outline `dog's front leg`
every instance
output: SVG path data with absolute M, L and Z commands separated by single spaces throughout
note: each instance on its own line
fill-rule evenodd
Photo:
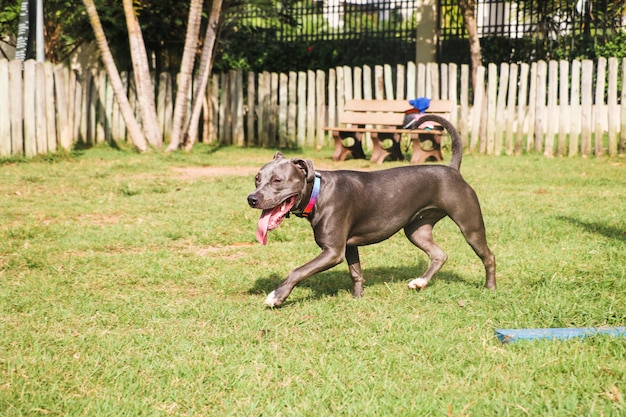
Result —
M 349 268 L 350 273 L 353 283 L 353 297 L 358 298 L 362 297 L 364 293 L 364 289 L 363 287 L 364 281 L 361 268 L 360 263 L 359 255 L 357 246 L 346 246 L 346 258 Z
M 289 295 L 293 289 L 298 283 L 312 275 L 329 269 L 337 265 L 343 261 L 344 257 L 344 248 L 329 248 L 325 247 L 317 257 L 305 264 L 291 271 L 286 279 L 278 285 L 276 289 L 269 294 L 265 300 L 265 304 L 270 307 L 275 307 L 280 306 Z

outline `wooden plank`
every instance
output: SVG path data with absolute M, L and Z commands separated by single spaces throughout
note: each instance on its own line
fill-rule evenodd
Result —
M 384 87 L 384 76 L 383 67 L 377 64 L 374 68 L 374 98 L 381 100 L 385 98 Z
M 279 145 L 277 139 L 278 125 L 277 127 L 278 115 L 278 91 L 279 77 L 277 73 L 271 73 L 270 76 L 271 87 L 270 90 L 270 106 L 269 108 L 270 112 L 268 130 L 269 142 L 270 146 L 274 146 Z
M 257 137 L 255 133 L 255 124 L 256 120 L 255 116 L 256 90 L 256 74 L 252 71 L 247 72 L 247 92 L 246 101 L 247 105 L 246 118 L 246 126 L 247 146 L 253 146 L 258 144 Z M 296 91 L 294 87 L 294 92 Z
M 568 93 L 569 88 L 568 85 L 570 79 L 569 68 L 569 62 L 562 59 L 559 63 L 559 124 L 557 148 L 556 155 L 561 156 L 565 155 L 567 146 L 567 135 L 570 124 L 569 111 L 570 113 Z
M 404 114 L 406 111 L 413 110 L 413 106 L 406 100 L 349 100 L 344 105 L 344 111 L 361 112 L 395 112 Z M 425 111 L 428 113 L 451 113 L 453 106 L 452 100 L 431 100 L 429 108 Z
M 534 132 L 534 150 L 537 152 L 542 152 L 547 118 L 546 104 L 547 86 L 547 63 L 544 61 L 539 61 L 537 65 L 536 103 Z
M 493 153 L 497 156 L 501 154 L 503 137 L 505 130 L 505 118 L 506 100 L 508 92 L 509 74 L 509 63 L 502 63 L 500 67 L 500 72 L 499 83 L 496 102 L 496 108 L 495 133 L 493 149 Z
M 430 69 L 429 73 L 431 78 L 430 79 L 430 94 L 428 94 L 428 85 L 427 88 L 427 97 L 434 99 L 440 99 L 441 95 L 440 94 L 440 79 L 439 66 L 435 63 L 429 63 Z
M 81 94 L 81 106 L 80 111 L 75 113 L 80 117 L 79 122 L 79 137 L 83 144 L 92 144 L 91 140 L 89 126 L 89 112 L 91 104 L 91 71 L 85 71 L 81 76 L 80 80 L 81 87 L 78 89 Z M 130 79 L 129 82 L 129 94 L 128 101 L 131 102 Z
M 394 100 L 395 98 L 394 94 L 393 81 L 393 74 L 392 67 L 388 64 L 383 65 L 384 83 L 384 98 L 390 100 Z
M 404 112 L 412 109 L 413 107 L 408 101 L 400 100 L 367 100 L 348 100 L 344 105 L 344 111 L 379 111 L 400 112 Z
M 569 156 L 573 156 L 578 154 L 579 150 L 581 127 L 581 106 L 580 101 L 581 75 L 581 62 L 577 60 L 572 61 L 571 74 L 570 106 L 570 127 L 568 153 Z
M 603 57 L 599 57 L 597 63 L 595 96 L 594 117 L 594 152 L 596 156 L 601 156 L 604 152 L 603 146 L 604 132 L 604 126 L 607 120 L 606 109 L 604 98 L 606 79 L 606 72 L 607 60 Z
M 114 97 L 113 89 L 105 70 L 102 70 L 102 77 L 104 81 L 104 95 L 105 99 L 103 108 L 105 113 L 103 117 L 104 121 L 104 140 L 110 144 L 113 136 L 113 121 L 112 119 L 114 103 L 115 102 Z M 159 131 L 161 137 L 164 135 Z
M 481 116 L 485 90 L 484 85 L 485 67 L 481 66 L 476 69 L 476 87 L 474 91 L 474 104 L 472 109 L 471 122 L 470 152 L 475 152 L 480 142 L 479 137 Z
M 441 135 L 445 135 L 448 133 L 444 130 L 420 129 L 407 129 L 392 127 L 358 127 L 324 127 L 324 130 L 329 131 L 361 132 L 395 133 L 406 134 L 420 134 Z
M 373 74 L 370 66 L 365 65 L 363 68 L 363 99 L 373 99 L 374 96 L 372 87 L 373 85 Z
M 538 66 L 536 62 L 532 62 L 530 69 L 530 79 L 529 96 L 527 133 L 526 150 L 528 152 L 532 150 L 534 145 L 535 137 L 535 133 L 534 124 L 536 112 L 537 90 L 537 76 Z
M 622 58 L 621 87 L 621 106 L 620 129 L 620 140 L 619 151 L 620 155 L 626 153 L 626 57 Z
M 108 123 L 107 118 L 106 95 L 107 75 L 105 71 L 101 69 L 97 69 L 94 75 L 94 79 L 97 93 L 93 98 L 96 100 L 94 106 L 96 113 L 96 129 L 95 131 L 96 143 L 100 143 L 106 141 L 106 127 Z
M 335 70 L 331 68 L 329 71 L 328 88 L 328 98 L 327 121 L 327 125 L 332 126 L 337 126 L 337 107 L 336 88 L 334 87 L 336 84 L 336 74 Z
M 287 136 L 289 141 L 293 144 L 297 144 L 296 133 L 297 107 L 297 73 L 294 71 L 290 71 L 288 75 L 288 105 L 287 128 Z
M 353 99 L 363 99 L 363 69 L 360 67 L 355 67 L 353 70 Z
M 218 104 L 218 143 L 223 144 L 229 144 L 230 136 L 229 128 L 230 126 L 227 122 L 228 111 L 226 103 L 227 103 L 230 90 L 228 86 L 229 78 L 229 73 L 222 73 L 219 78 L 221 87 L 220 92 L 220 96 Z M 266 101 L 264 108 L 264 113 L 269 113 L 269 98 L 271 87 L 268 81 L 267 88 L 268 87 Z M 269 127 L 269 119 L 266 124 L 262 127 L 266 128 L 264 132 L 266 138 L 269 143 L 268 135 Z M 267 146 L 267 142 L 263 144 Z M 269 82 L 269 75 L 268 80 Z
M 269 104 L 270 76 L 268 71 L 264 71 L 259 74 L 257 112 L 257 124 L 259 145 L 266 148 L 269 144 L 268 129 L 269 110 L 268 112 Z
M 588 327 L 584 328 L 546 328 L 524 329 L 495 329 L 495 336 L 503 343 L 513 343 L 522 340 L 565 340 L 575 338 L 583 338 L 591 336 L 604 335 L 619 337 L 626 337 L 626 327 Z
M 278 128 L 279 146 L 282 148 L 286 147 L 289 142 L 287 129 L 288 115 L 288 93 L 287 89 L 288 85 L 288 74 L 280 73 L 279 76 L 279 88 L 278 121 Z
M 24 108 L 23 121 L 24 127 L 24 153 L 26 157 L 34 157 L 37 153 L 37 104 L 36 93 L 37 89 L 36 68 L 36 64 L 34 60 L 28 60 L 24 62 L 24 70 L 23 75 L 24 83 L 23 102 Z
M 481 141 L 480 148 L 480 153 L 492 155 L 494 150 L 494 146 L 496 131 L 496 126 L 497 112 L 496 108 L 498 79 L 497 66 L 493 63 L 488 65 L 487 97 L 487 134 L 486 141 Z
M 374 99 L 374 94 L 373 87 L 375 82 L 374 75 L 370 66 L 364 65 L 363 68 L 363 99 Z M 372 149 L 373 145 L 370 133 L 366 133 L 362 141 L 362 147 L 366 150 Z
M 406 98 L 411 99 L 417 98 L 416 80 L 417 74 L 417 68 L 414 62 L 407 62 L 406 73 Z
M 306 121 L 308 117 L 306 107 L 307 99 L 306 84 L 306 72 L 300 71 L 302 72 L 298 72 L 298 76 L 297 87 L 298 91 L 297 98 L 298 101 L 297 106 L 298 107 L 297 114 L 297 135 L 296 140 L 299 147 L 304 146 L 306 138 Z
M 448 64 L 442 62 L 440 66 L 439 83 L 439 87 L 440 93 L 438 98 L 442 99 L 447 100 L 449 92 L 448 89 L 449 86 L 448 81 Z
M 582 63 L 581 90 L 581 139 L 580 144 L 582 157 L 586 157 L 590 154 L 591 150 L 592 118 L 593 105 L 592 101 L 593 83 L 593 61 L 589 60 L 583 60 Z
M 306 144 L 309 146 L 314 146 L 316 138 L 315 133 L 316 122 L 315 117 L 316 102 L 315 89 L 315 72 L 310 69 L 307 73 L 307 110 Z
M 238 146 L 245 146 L 244 113 L 243 81 L 243 70 L 238 69 L 233 71 L 231 80 L 233 87 L 232 96 L 233 104 L 231 116 L 233 143 Z
M 90 77 L 90 87 L 88 91 L 89 94 L 87 103 L 88 107 L 87 117 L 87 143 L 92 145 L 97 143 L 97 120 L 99 100 L 99 79 L 100 81 L 99 73 L 96 69 L 92 69 L 89 71 Z M 131 103 L 133 103 L 138 120 L 140 119 L 140 111 L 138 111 L 136 88 L 136 84 L 133 77 L 131 81 Z
M 10 107 L 11 101 L 10 96 L 9 73 L 9 61 L 4 59 L 0 59 L 0 97 L 4 97 L 0 102 L 0 157 L 11 157 L 11 140 Z
M 48 133 L 47 127 L 46 98 L 46 82 L 44 66 L 45 66 L 44 62 L 36 62 L 35 67 L 35 79 L 36 83 L 35 90 L 35 116 L 34 120 L 36 127 L 36 132 L 37 154 L 44 154 L 49 152 L 47 135 Z M 25 81 L 29 80 L 25 77 Z
M 353 83 L 352 70 L 348 65 L 341 67 L 343 68 L 344 94 L 345 100 L 349 100 L 354 97 L 353 90 L 354 85 Z
M 156 96 L 157 104 L 156 102 L 157 115 L 158 129 L 160 134 L 167 140 L 169 139 L 169 135 L 165 136 L 165 115 L 166 99 L 167 89 L 166 85 L 170 76 L 168 72 L 162 72 L 158 75 L 157 92 Z M 111 130 L 115 130 L 114 128 Z
M 24 141 L 24 105 L 23 82 L 23 63 L 17 59 L 9 63 L 9 102 L 11 134 L 11 155 L 18 156 L 24 155 L 25 150 Z
M 523 144 L 526 122 L 528 87 L 528 81 L 530 66 L 527 64 L 523 63 L 520 65 L 519 88 L 517 111 L 517 129 L 514 150 L 514 155 L 521 155 L 523 148 Z
M 396 79 L 395 99 L 402 100 L 406 98 L 405 93 L 405 66 L 400 64 L 396 65 L 396 75 L 395 79 Z
M 326 74 L 323 70 L 317 70 L 316 73 L 316 127 L 315 125 L 316 133 L 315 147 L 319 150 L 324 146 L 325 138 L 325 133 L 323 129 L 326 122 L 324 115 L 326 112 L 326 96 L 325 92 Z
M 427 76 L 426 75 L 427 71 L 426 70 L 426 65 L 423 63 L 418 63 L 417 68 L 417 80 L 416 93 L 416 97 L 425 97 L 427 93 L 426 92 Z
M 56 122 L 58 143 L 59 147 L 66 150 L 71 150 L 73 139 L 71 136 L 71 126 L 69 122 L 69 117 L 70 113 L 68 111 L 69 107 L 68 92 L 68 80 L 69 72 L 66 66 L 58 65 L 53 68 L 53 77 L 57 119 L 57 124 Z
M 609 58 L 608 63 L 609 69 L 608 73 L 609 77 L 608 82 L 608 100 L 607 104 L 608 108 L 608 150 L 610 156 L 618 156 L 618 138 L 617 138 L 619 127 L 619 114 L 620 112 L 617 100 L 618 82 L 618 62 L 617 58 Z
M 451 62 L 448 66 L 448 95 L 447 99 L 451 101 L 452 107 L 449 119 L 453 125 L 457 126 L 458 112 L 457 108 L 458 94 L 458 89 L 457 85 L 458 79 L 458 73 L 457 64 Z
M 208 125 L 208 129 L 207 136 L 212 141 L 217 141 L 219 128 L 218 112 L 219 102 L 219 91 L 220 87 L 219 80 L 219 76 L 215 74 L 211 76 L 209 85 L 207 89 L 209 95 L 210 117 L 210 121 Z M 256 108 L 254 106 L 252 112 L 256 112 Z
M 79 140 L 79 127 L 76 122 L 78 119 L 78 114 L 81 107 L 81 94 L 76 90 L 80 89 L 80 85 L 77 79 L 77 72 L 74 70 L 69 70 L 68 73 L 68 107 L 67 107 L 69 135 L 73 144 Z
M 461 86 L 459 107 L 459 114 L 457 126 L 463 142 L 464 146 L 468 146 L 469 126 L 470 117 L 469 94 L 469 67 L 466 63 L 461 66 Z
M 544 156 L 551 158 L 554 157 L 554 148 L 555 138 L 558 131 L 559 120 L 558 103 L 558 63 L 552 59 L 548 64 L 548 103 L 547 110 L 548 110 L 545 122 L 547 134 L 546 135 L 544 150 Z
M 514 152 L 514 139 L 515 105 L 517 98 L 518 72 L 518 65 L 514 63 L 509 66 L 509 79 L 507 99 L 505 123 L 505 151 L 507 155 L 512 155 Z
M 43 65 L 45 92 L 45 98 L 43 98 L 45 109 L 46 134 L 47 138 L 47 148 L 48 152 L 57 152 L 58 145 L 57 134 L 57 114 L 56 110 L 59 105 L 55 98 L 54 71 L 54 65 L 50 62 L 45 62 Z
M 342 124 L 371 125 L 381 125 L 402 126 L 404 118 L 404 113 L 393 113 L 371 112 L 362 112 L 344 111 L 339 117 L 339 122 Z

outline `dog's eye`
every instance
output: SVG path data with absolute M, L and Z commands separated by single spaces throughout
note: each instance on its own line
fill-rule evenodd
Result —
M 276 177 L 272 178 L 272 182 L 276 184 L 280 183 L 284 180 L 281 179 L 283 178 Z

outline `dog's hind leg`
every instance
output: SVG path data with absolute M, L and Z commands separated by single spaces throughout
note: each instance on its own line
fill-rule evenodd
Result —
M 483 262 L 485 269 L 486 275 L 485 288 L 495 290 L 496 288 L 496 261 L 494 255 L 487 244 L 485 229 L 482 222 L 474 228 L 468 228 L 460 227 L 462 233 L 468 243 Z
M 363 289 L 364 280 L 362 274 L 360 263 L 359 255 L 357 246 L 347 246 L 345 254 L 346 254 L 346 260 L 348 264 L 350 273 L 353 283 L 353 297 L 358 298 L 362 297 L 364 293 L 364 287 Z
M 485 287 L 488 289 L 496 289 L 496 261 L 494 256 L 487 243 L 485 227 L 482 215 L 475 216 L 467 216 L 468 213 L 480 213 L 480 207 L 477 198 L 472 199 L 466 198 L 466 207 L 462 210 L 456 210 L 448 213 L 451 219 L 457 224 L 465 239 L 482 261 L 485 267 L 486 275 Z M 472 201 L 474 206 L 472 207 Z
M 423 217 L 405 227 L 405 233 L 409 240 L 428 255 L 430 262 L 428 269 L 419 277 L 409 282 L 408 287 L 412 289 L 421 289 L 425 287 L 433 276 L 438 272 L 448 259 L 447 255 L 435 242 L 432 235 L 433 226 L 444 216 L 437 214 L 434 217 L 424 218 Z

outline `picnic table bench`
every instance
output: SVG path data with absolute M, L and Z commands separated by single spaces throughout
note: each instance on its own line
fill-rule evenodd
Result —
M 413 106 L 406 100 L 350 100 L 345 103 L 343 111 L 339 115 L 339 126 L 331 126 L 323 128 L 332 134 L 335 145 L 333 160 L 343 161 L 350 153 L 355 158 L 365 158 L 362 142 L 364 133 L 370 133 L 373 147 L 370 161 L 381 164 L 388 155 L 394 160 L 404 160 L 401 148 L 401 139 L 403 134 L 408 134 L 414 148 L 410 163 L 422 163 L 432 156 L 438 161 L 444 160 L 441 154 L 441 136 L 445 133 L 439 125 L 433 129 L 403 129 L 406 112 L 413 110 Z M 431 100 L 429 108 L 424 113 L 429 114 L 437 114 L 448 119 L 452 110 L 452 100 Z M 424 141 L 430 141 L 432 146 L 426 149 L 422 146 Z M 391 146 L 384 147 L 383 142 L 391 138 Z M 344 140 L 352 137 L 354 143 L 347 145 Z

